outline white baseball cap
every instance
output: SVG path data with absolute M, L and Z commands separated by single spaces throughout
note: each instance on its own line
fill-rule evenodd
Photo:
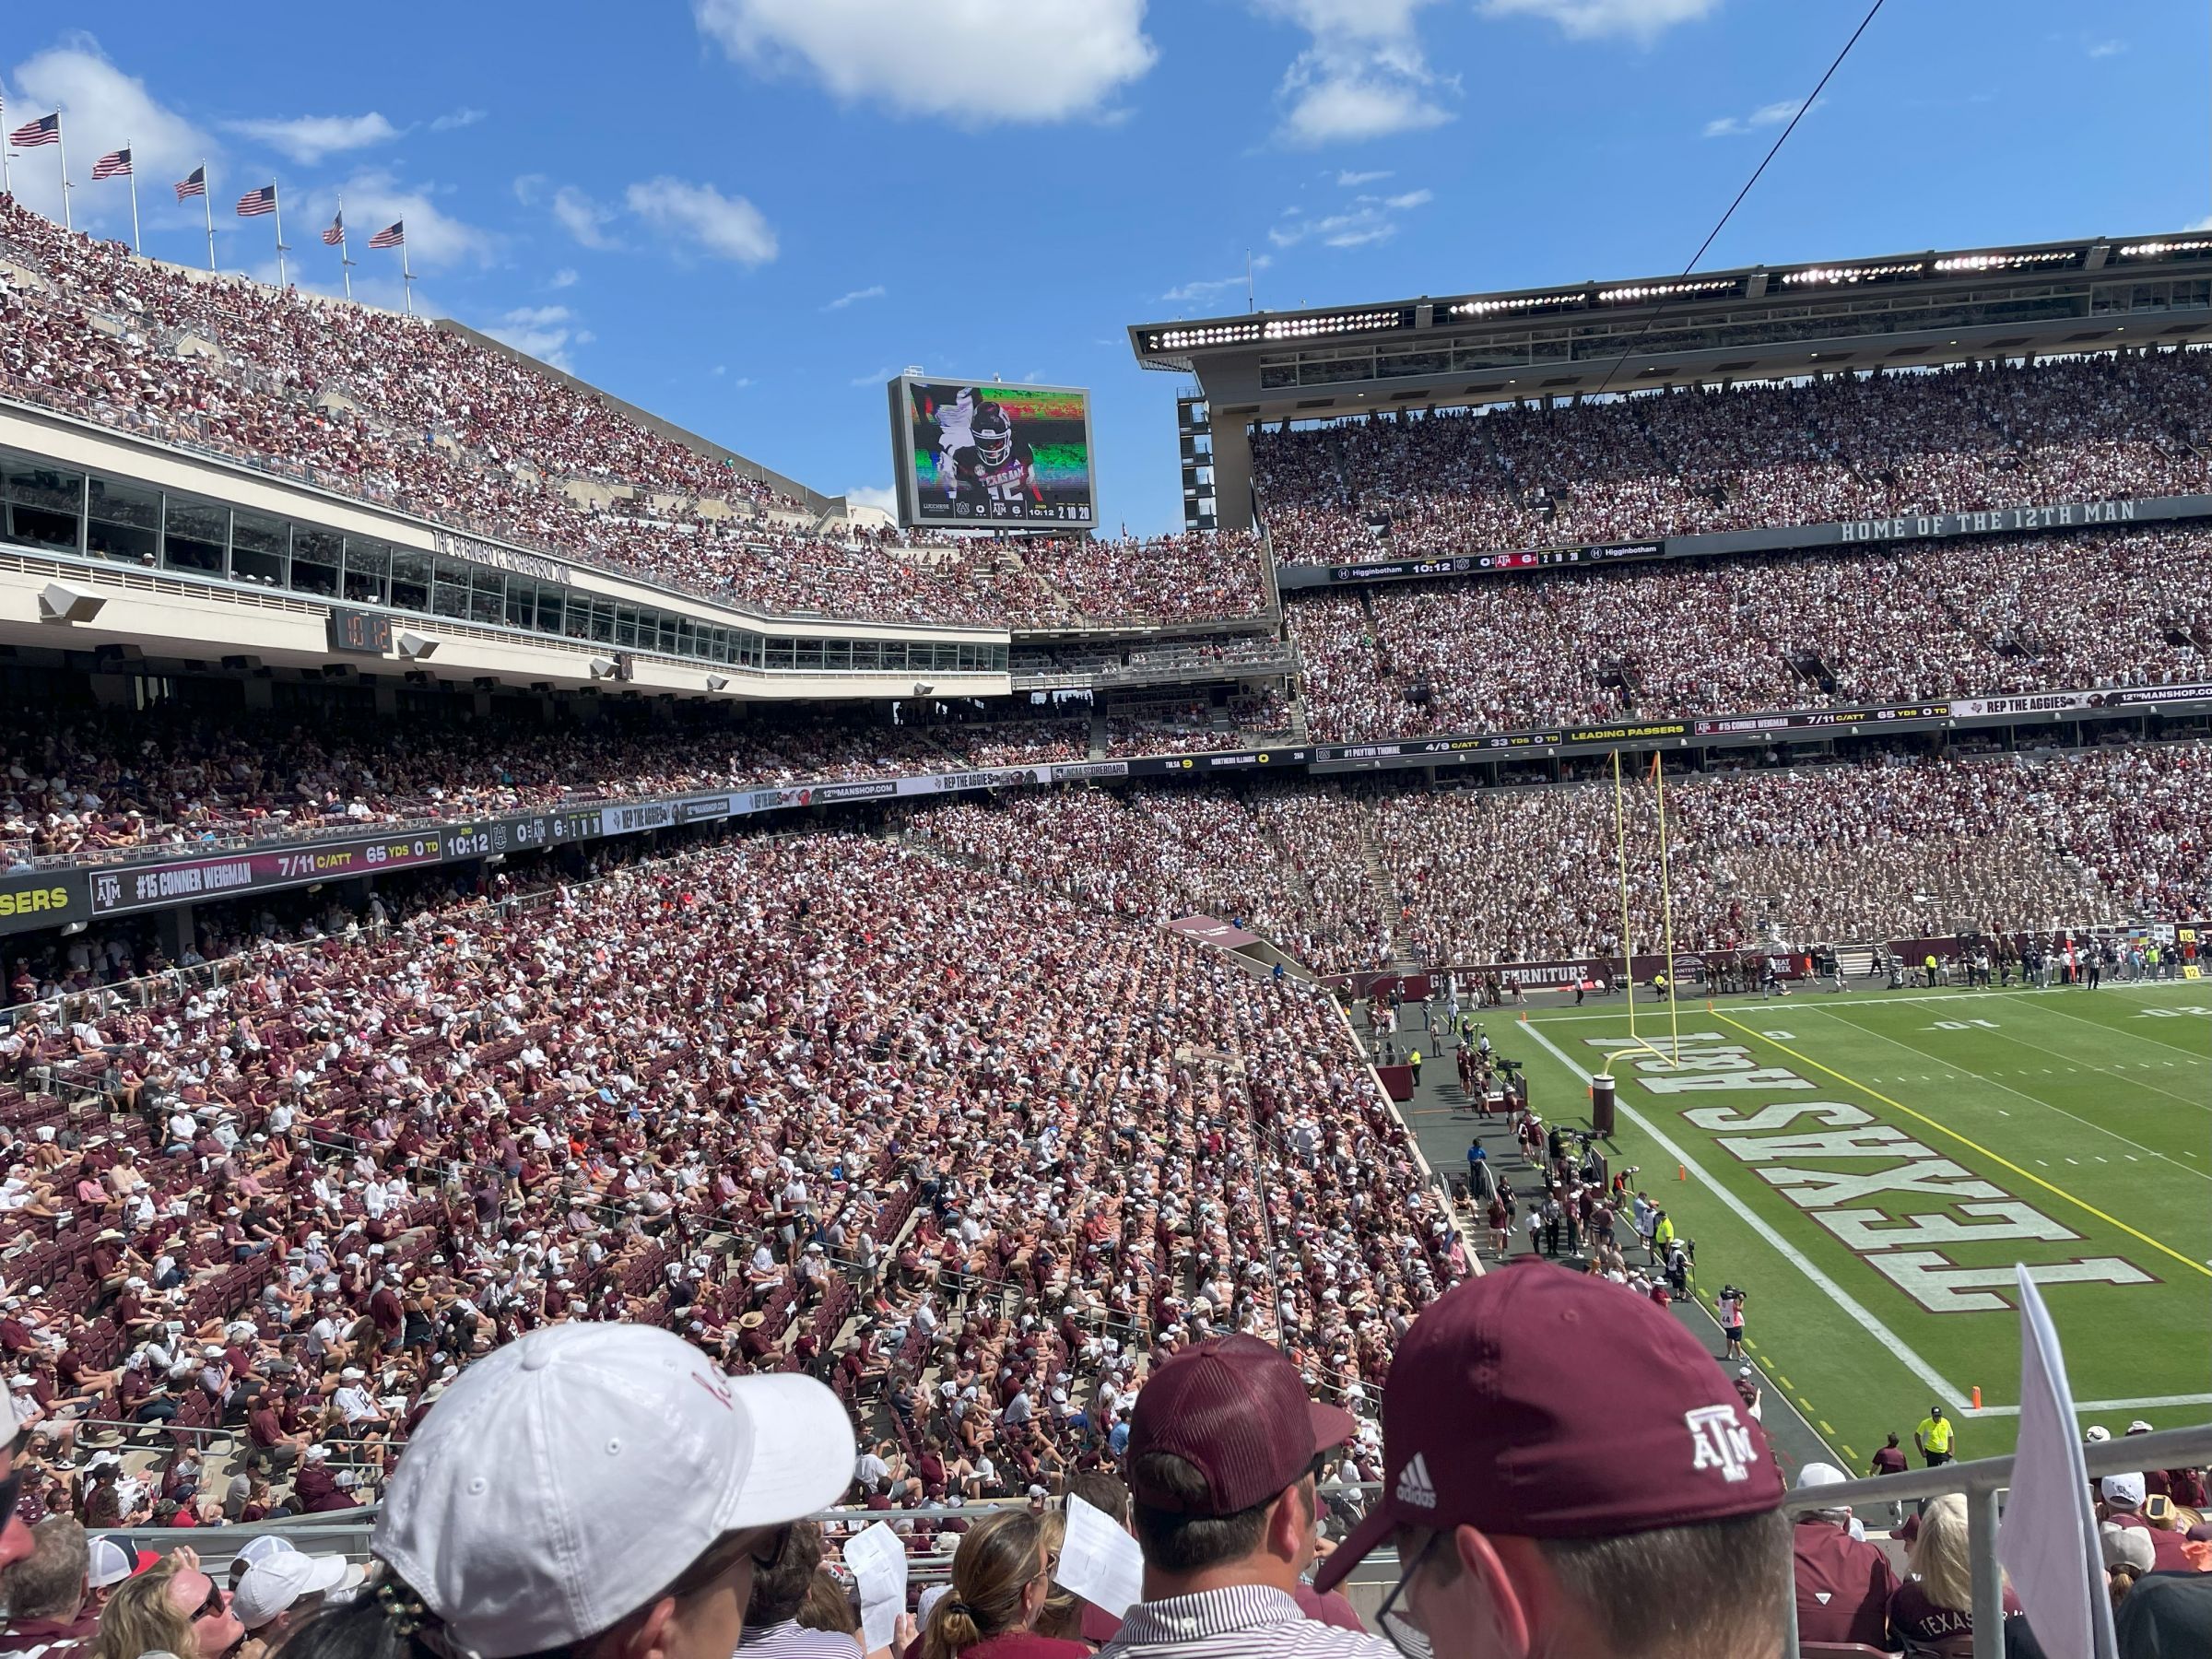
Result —
M 87 1583 L 88 1589 L 103 1589 L 121 1583 L 135 1575 L 138 1568 L 138 1557 L 135 1551 L 112 1536 L 99 1535 L 88 1539 Z
M 2108 1476 L 2102 1478 L 2100 1489 L 2107 1502 L 2124 1502 L 2139 1508 L 2145 1500 L 2147 1484 L 2141 1473 L 2124 1473 Z
M 234 1559 L 246 1562 L 249 1567 L 265 1562 L 279 1555 L 298 1553 L 296 1545 L 276 1534 L 261 1534 L 251 1538 L 237 1551 Z
M 1801 1467 L 1796 1484 L 1798 1489 L 1802 1489 L 1843 1484 L 1849 1477 L 1837 1466 L 1822 1462 L 1806 1463 Z
M 363 1571 L 349 1564 L 344 1557 L 335 1555 L 309 1555 L 288 1548 L 250 1567 L 234 1592 L 231 1609 L 246 1630 L 253 1630 L 274 1620 L 305 1595 L 327 1593 L 349 1583 L 359 1585 Z
M 848 1486 L 855 1454 L 853 1430 L 841 1404 L 825 1385 L 799 1373 L 732 1378 L 672 1332 L 634 1324 L 579 1323 L 542 1328 L 468 1366 L 425 1418 L 392 1477 L 371 1547 L 479 1659 L 506 1659 L 567 1646 L 600 1633 L 647 1605 L 727 1534 L 791 1520 L 835 1502 Z

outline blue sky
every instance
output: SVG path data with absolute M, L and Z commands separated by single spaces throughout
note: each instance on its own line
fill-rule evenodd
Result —
M 1031 379 L 1094 387 L 1101 524 L 1154 532 L 1180 527 L 1171 377 L 1134 367 L 1125 324 L 1241 310 L 1247 249 L 1262 306 L 1318 305 L 1677 270 L 1863 12 L 1865 0 L 724 0 L 628 6 L 427 6 L 404 0 L 368 11 L 237 1 L 198 9 L 111 0 L 88 33 L 26 6 L 0 41 L 8 123 L 64 108 L 78 226 L 128 234 L 124 184 L 88 182 L 94 156 L 128 139 L 137 147 L 147 251 L 183 262 L 206 257 L 197 203 L 179 208 L 167 186 L 206 155 L 215 179 L 221 265 L 274 276 L 269 222 L 231 217 L 236 195 L 276 176 L 283 185 L 293 280 L 335 290 L 335 255 L 316 239 L 342 189 L 355 235 L 406 216 L 423 307 L 484 328 L 819 488 L 884 490 L 891 479 L 882 380 L 909 363 L 948 376 Z M 2199 0 L 2085 6 L 2051 0 L 1892 0 L 1706 262 L 1723 265 L 2181 228 L 2212 214 L 2206 81 L 2212 26 Z M 14 158 L 18 194 L 58 218 L 52 148 Z M 396 258 L 356 246 L 358 294 L 396 304 Z

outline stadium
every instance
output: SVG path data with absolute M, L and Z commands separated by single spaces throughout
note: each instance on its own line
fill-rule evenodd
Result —
M 856 1591 L 842 1653 L 965 1652 L 931 1608 L 980 1606 L 964 1558 L 1000 1517 L 1130 1500 L 1147 1587 L 1168 1570 L 1147 1462 L 1204 1414 L 1185 1397 L 1224 1338 L 1254 1339 L 1350 1428 L 1310 1453 L 1307 1524 L 1347 1556 L 1415 1490 L 1391 1377 L 1431 1306 L 1578 1280 L 1612 1347 L 1571 1365 L 1506 1324 L 1490 1363 L 1664 1394 L 1639 1344 L 1700 1344 L 1782 1486 L 1872 1475 L 1894 1448 L 2028 1462 L 2020 1288 L 2032 1282 L 2063 1344 L 2088 1477 L 2131 1476 L 2170 1547 L 2204 1565 L 2212 1257 L 2212 233 L 2177 229 L 1125 324 L 1128 376 L 1176 423 L 1182 530 L 1105 533 L 1086 389 L 898 373 L 885 385 L 899 486 L 889 512 L 812 487 L 465 324 L 167 262 L 65 227 L 10 195 L 0 206 L 0 1123 L 7 1147 L 0 1325 L 16 1417 L 14 1514 L 93 1552 L 87 1597 L 145 1577 L 238 1589 L 253 1545 L 403 1573 L 460 1653 L 577 1653 L 606 1623 L 477 1634 L 406 1513 L 468 1455 L 429 1426 L 529 1456 L 468 1393 L 479 1366 L 519 1403 L 548 1346 L 643 1326 L 681 1338 L 708 1382 L 813 1379 L 859 1450 L 853 1478 L 762 1521 L 818 1520 L 801 1577 Z M 1967 1492 L 1982 1633 L 1943 1652 L 2003 1653 L 1994 1474 L 1948 1487 L 1935 1457 L 1857 1518 L 1912 1588 L 1922 1499 Z M 1346 1584 L 1348 1652 L 1413 1651 L 1379 1606 L 1418 1570 L 1403 1511 Z M 141 1650 L 65 1596 L 55 1628 L 124 1659 Z M 42 1630 L 8 1566 L 9 1653 Z

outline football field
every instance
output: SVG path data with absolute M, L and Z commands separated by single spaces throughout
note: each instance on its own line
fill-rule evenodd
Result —
M 2161 1428 L 2212 1420 L 2212 982 L 2040 991 L 1799 991 L 1786 998 L 1686 998 L 1677 1005 L 1681 1064 L 1628 1049 L 1629 1017 L 1621 1002 L 1530 1012 L 1501 1045 L 1526 1062 L 1533 1100 L 1547 1120 L 1587 1123 L 1587 1077 L 1614 1055 L 1621 1117 L 1612 1156 L 1696 1243 L 1697 1285 L 1706 1307 L 1725 1280 L 1747 1290 L 1747 1330 L 1756 1359 L 1854 1472 L 1891 1430 L 1906 1446 L 1931 1402 L 1958 1415 L 1962 1458 L 2010 1452 L 2018 1409 L 2018 1339 L 2014 1264 L 2030 1263 L 2063 1338 L 2081 1418 L 2120 1433 L 2137 1417 Z M 1666 1050 L 1670 1013 L 1646 992 L 1635 1009 L 1637 1034 Z

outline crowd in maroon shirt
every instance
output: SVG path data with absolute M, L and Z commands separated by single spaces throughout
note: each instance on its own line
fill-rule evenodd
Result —
M 2206 394 L 2212 354 L 2177 350 L 1837 377 L 1800 383 L 1669 390 L 1590 402 L 1496 406 L 1485 411 L 1370 417 L 1316 428 L 1262 429 L 1253 440 L 1253 469 L 1277 558 L 1288 563 L 1429 559 L 1490 550 L 1633 541 L 1676 535 L 2204 491 L 2212 437 Z M 1381 538 L 1370 527 L 1378 517 L 1391 527 Z
M 622 412 L 595 394 L 430 322 L 141 260 L 121 245 L 71 233 L 0 195 L 0 393 L 289 474 L 324 488 L 396 506 L 429 520 L 761 610 L 897 621 L 974 622 L 1038 628 L 1215 619 L 1260 614 L 1270 602 L 1256 535 L 1006 542 L 947 536 L 895 538 L 850 528 L 818 529 L 818 510 Z
M 1156 929 L 877 839 L 816 834 L 737 841 L 528 901 L 451 903 L 378 932 L 239 959 L 230 973 L 146 1007 L 75 996 L 35 1009 L 0 1060 L 0 1119 L 10 1142 L 0 1206 L 18 1233 L 0 1339 L 22 1392 L 44 1407 L 34 1502 L 75 1507 L 118 1477 L 84 1466 L 119 1417 L 179 1430 L 241 1427 L 275 1479 L 228 1484 L 192 1467 L 157 1491 L 131 1477 L 121 1496 L 164 1517 L 347 1504 L 374 1482 L 452 1367 L 547 1321 L 618 1317 L 667 1323 L 740 1369 L 815 1369 L 854 1401 L 887 1400 L 910 1465 L 979 1497 L 1111 1459 L 1112 1433 L 1147 1363 L 1205 1333 L 1243 1328 L 1288 1343 L 1317 1389 L 1365 1397 L 1412 1314 L 1465 1270 L 1464 1248 L 1337 1012 L 1314 991 L 1260 979 Z
M 2183 524 L 2121 531 L 1964 541 L 1893 550 L 1745 556 L 1528 576 L 1492 576 L 1290 595 L 1286 613 L 1300 653 L 1311 735 L 1321 741 L 1358 741 L 1432 733 L 1501 732 L 1615 721 L 2115 687 L 2212 682 L 2212 534 Z

